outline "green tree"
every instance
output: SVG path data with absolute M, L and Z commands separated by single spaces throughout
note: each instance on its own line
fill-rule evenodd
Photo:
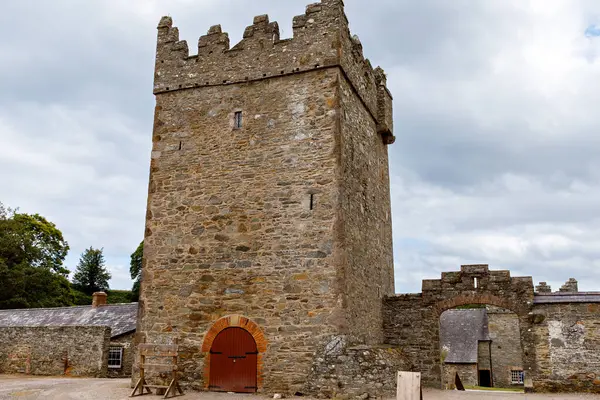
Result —
M 137 248 L 131 255 L 130 267 L 130 271 L 131 279 L 134 281 L 132 289 L 132 294 L 131 301 L 138 301 L 139 297 L 140 284 L 141 278 L 142 262 L 143 254 L 144 242 L 142 241 Z
M 107 298 L 107 303 L 112 304 L 129 303 L 136 300 L 132 300 L 132 291 L 128 290 L 111 290 L 107 292 L 108 297 Z
M 90 295 L 98 291 L 106 291 L 110 288 L 108 282 L 111 278 L 111 274 L 106 270 L 104 257 L 103 254 L 103 249 L 95 249 L 91 247 L 82 253 L 73 278 L 73 284 L 76 289 L 88 295 Z
M 63 266 L 69 247 L 61 232 L 54 224 L 38 214 L 24 214 L 8 208 L 0 202 L 0 308 L 54 307 L 72 305 L 73 296 L 67 276 L 69 271 Z

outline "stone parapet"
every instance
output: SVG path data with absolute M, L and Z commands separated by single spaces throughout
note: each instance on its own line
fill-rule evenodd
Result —
M 163 17 L 158 26 L 158 39 L 155 69 L 154 92 L 156 94 L 192 88 L 235 84 L 301 73 L 326 68 L 339 67 L 375 121 L 386 144 L 393 143 L 392 98 L 386 86 L 385 74 L 381 68 L 374 69 L 368 59 L 364 57 L 361 43 L 357 37 L 350 34 L 342 0 L 323 0 L 319 3 L 308 5 L 305 14 L 295 17 L 293 21 L 293 38 L 281 40 L 278 22 L 271 22 L 266 14 L 255 17 L 252 24 L 246 28 L 242 40 L 231 48 L 228 34 L 222 31 L 221 25 L 212 26 L 198 41 L 198 55 L 190 56 L 187 42 L 180 40 L 178 28 L 174 27 L 171 17 Z

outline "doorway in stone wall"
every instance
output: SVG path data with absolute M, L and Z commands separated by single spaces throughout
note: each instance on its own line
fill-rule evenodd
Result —
M 253 337 L 249 332 L 242 328 L 236 327 L 231 327 L 223 330 L 215 337 L 210 350 L 210 364 L 209 389 L 215 391 L 233 392 L 242 393 L 252 393 L 257 391 L 257 360 L 258 352 L 257 345 Z
M 523 364 L 519 320 L 518 316 L 512 311 L 491 305 L 479 304 L 470 304 L 447 310 L 440 315 L 440 357 L 442 376 L 442 386 L 446 389 L 453 389 L 456 374 L 460 377 L 462 383 L 466 388 L 481 387 L 491 387 L 508 388 L 522 385 L 511 378 L 514 370 L 523 371 Z

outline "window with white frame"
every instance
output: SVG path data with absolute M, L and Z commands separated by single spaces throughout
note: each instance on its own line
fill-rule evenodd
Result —
M 108 359 L 108 368 L 122 368 L 123 348 L 121 347 L 111 347 L 109 348 Z
M 511 370 L 511 384 L 523 384 L 524 382 L 524 374 L 523 370 Z

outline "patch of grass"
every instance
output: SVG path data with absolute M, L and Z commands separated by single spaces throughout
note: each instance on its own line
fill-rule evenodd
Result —
M 492 391 L 502 391 L 509 392 L 524 393 L 524 389 L 522 388 L 505 388 L 491 387 L 471 386 L 465 386 L 465 389 L 477 390 Z

